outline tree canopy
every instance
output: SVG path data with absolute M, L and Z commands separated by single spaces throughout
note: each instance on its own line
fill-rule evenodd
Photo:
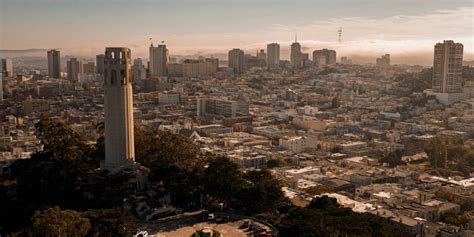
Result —
M 45 237 L 64 236 L 79 237 L 86 236 L 89 231 L 91 227 L 90 221 L 82 214 L 75 211 L 69 210 L 60 210 L 60 208 L 56 206 L 57 207 L 50 208 L 43 211 L 36 211 L 31 220 L 32 224 L 28 231 L 28 236 L 40 236 Z
M 309 237 L 313 237 L 320 236 L 324 237 L 351 236 L 383 236 L 387 237 L 396 236 L 403 236 L 407 235 L 399 230 L 393 228 L 387 224 L 379 217 L 369 214 L 363 214 L 355 213 L 350 209 L 341 207 L 334 198 L 323 196 L 322 197 L 314 198 L 307 207 L 296 207 L 291 210 L 278 222 L 277 226 L 282 237 L 290 236 Z

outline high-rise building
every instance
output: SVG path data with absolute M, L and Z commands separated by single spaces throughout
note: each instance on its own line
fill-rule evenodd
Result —
M 74 82 L 79 82 L 79 74 L 82 74 L 83 72 L 83 64 L 81 60 L 77 60 L 77 58 L 70 58 L 69 62 L 68 60 L 67 63 L 67 77 L 69 81 Z
M 266 66 L 266 60 L 261 58 L 258 58 L 258 56 L 253 56 L 249 54 L 245 54 L 244 57 L 245 63 L 244 63 L 246 70 L 248 70 L 252 68 L 259 67 L 261 68 Z
M 48 76 L 51 78 L 61 78 L 61 70 L 60 55 L 60 51 L 56 50 L 51 50 L 47 52 L 48 66 Z
M 291 46 L 290 58 L 290 62 L 293 67 L 299 67 L 301 63 L 301 53 L 302 55 L 301 49 L 301 45 L 297 42 L 295 41 Z
M 278 66 L 280 62 L 280 45 L 276 43 L 272 43 L 267 45 L 267 65 L 272 66 Z
M 262 60 L 266 62 L 267 58 L 267 54 L 265 53 L 264 49 L 260 49 L 260 51 L 258 51 L 256 56 L 258 60 Z
M 132 79 L 135 80 L 145 80 L 146 78 L 146 69 L 141 58 L 137 58 L 133 60 L 132 71 Z
M 463 90 L 462 64 L 463 58 L 463 45 L 460 43 L 456 43 L 451 40 L 446 40 L 442 43 L 437 43 L 434 47 L 434 58 L 433 73 L 432 88 L 434 92 L 439 93 L 461 93 Z
M 158 45 L 158 47 L 154 47 L 151 43 L 149 50 L 149 66 L 150 76 L 153 77 L 167 76 L 168 74 L 168 66 L 170 62 L 170 58 L 168 48 L 167 50 L 166 45 Z
M 168 75 L 171 77 L 179 77 L 183 76 L 183 64 L 179 63 L 170 63 L 168 67 Z
M 319 67 L 324 65 L 328 65 L 335 64 L 336 62 L 336 51 L 334 50 L 326 49 L 322 49 L 320 50 L 314 50 L 313 53 L 313 63 L 317 66 Z
M 390 54 L 386 54 L 384 55 L 383 55 L 379 58 L 376 59 L 376 66 L 381 67 L 389 67 L 390 65 Z
M 341 57 L 341 64 L 349 65 L 352 64 L 352 59 L 350 59 L 346 57 Z
M 134 141 L 134 130 L 133 107 L 131 67 L 131 53 L 129 48 L 106 48 L 104 64 L 104 83 L 105 99 L 104 103 L 105 113 L 105 161 L 104 168 L 110 171 L 115 172 L 131 167 L 135 164 Z
M 212 76 L 217 72 L 218 66 L 218 59 L 216 58 L 201 58 L 196 60 L 190 59 L 184 60 L 182 64 L 182 75 L 185 77 L 201 77 Z
M 296 68 L 300 68 L 308 66 L 309 58 L 309 57 L 307 53 L 302 53 L 301 49 L 301 45 L 297 42 L 297 38 L 295 36 L 295 41 L 291 46 L 290 59 L 290 63 L 292 67 Z
M 102 75 L 104 75 L 104 63 L 105 55 L 103 54 L 98 54 L 100 55 L 96 55 L 96 73 Z
M 91 75 L 95 74 L 96 68 L 94 62 L 88 62 L 83 64 L 83 73 L 86 74 Z
M 13 77 L 13 64 L 11 59 L 9 58 L 3 58 L 5 59 L 1 59 L 0 66 L 1 66 L 0 71 L 4 77 Z
M 240 74 L 244 72 L 245 70 L 245 60 L 244 51 L 237 48 L 236 48 L 229 51 L 228 56 L 229 57 L 228 64 L 229 68 L 232 68 L 235 74 Z

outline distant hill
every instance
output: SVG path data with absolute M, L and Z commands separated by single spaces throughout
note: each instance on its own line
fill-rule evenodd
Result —
M 46 57 L 46 52 L 50 49 L 38 49 L 35 48 L 31 49 L 0 49 L 0 58 L 9 57 L 7 58 L 27 57 L 37 57 L 39 56 Z
M 472 61 L 463 61 L 463 66 L 469 66 L 474 67 L 474 60 L 470 60 Z

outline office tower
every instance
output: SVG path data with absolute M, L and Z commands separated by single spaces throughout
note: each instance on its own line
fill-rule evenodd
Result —
M 207 74 L 210 76 L 214 76 L 217 72 L 219 68 L 219 60 L 220 59 L 211 57 L 212 58 L 207 58 L 203 59 L 206 61 Z
M 262 58 L 258 58 L 258 56 L 253 56 L 249 54 L 245 54 L 244 57 L 245 67 L 247 70 L 256 67 L 265 67 L 266 65 L 266 60 L 261 57 Z
M 102 75 L 104 75 L 104 63 L 105 55 L 103 54 L 98 54 L 100 55 L 96 55 L 96 73 Z
M 302 53 L 301 49 L 301 45 L 297 42 L 297 38 L 295 34 L 295 41 L 291 46 L 290 59 L 290 63 L 292 67 L 296 68 L 300 68 L 308 66 L 309 62 L 309 57 L 307 53 Z
M 230 50 L 228 54 L 229 59 L 228 64 L 229 68 L 232 68 L 234 72 L 234 74 L 240 74 L 244 72 L 245 70 L 245 60 L 244 51 L 237 48 Z
M 265 53 L 264 49 L 260 49 L 260 51 L 258 51 L 256 56 L 258 60 L 262 60 L 266 62 L 267 58 L 267 54 Z
M 297 42 L 295 41 L 291 46 L 290 58 L 290 62 L 293 67 L 299 67 L 301 63 L 301 53 L 302 55 L 301 49 L 301 45 Z
M 170 63 L 168 67 L 168 75 L 171 77 L 182 77 L 183 75 L 183 64 L 179 63 Z
M 82 74 L 83 72 L 83 65 L 81 60 L 77 60 L 77 58 L 70 58 L 69 62 L 68 60 L 67 63 L 67 77 L 69 81 L 74 82 L 79 82 L 79 74 Z
M 376 59 L 376 66 L 381 67 L 386 67 L 390 66 L 390 54 L 386 54 L 384 55 L 383 55 L 379 58 Z
M 133 60 L 133 66 L 143 66 L 143 62 L 142 58 L 137 58 Z
M 84 74 L 93 75 L 95 74 L 96 68 L 94 62 L 90 62 L 83 64 L 83 72 Z
M 267 45 L 267 65 L 272 66 L 278 66 L 280 62 L 280 45 L 276 43 L 272 43 Z
M 137 58 L 133 60 L 132 71 L 132 79 L 135 80 L 145 80 L 146 78 L 146 69 L 141 58 Z
M 185 77 L 203 77 L 212 76 L 217 72 L 218 66 L 218 59 L 216 58 L 201 58 L 196 60 L 192 59 L 187 59 L 183 61 L 182 66 L 182 75 Z
M 150 76 L 153 77 L 167 76 L 168 74 L 168 67 L 170 62 L 170 58 L 168 48 L 167 50 L 166 45 L 158 45 L 158 47 L 154 47 L 152 43 L 149 49 L 149 66 Z
M 4 77 L 13 77 L 13 64 L 11 59 L 9 58 L 3 58 L 5 59 L 1 59 L 1 65 L 0 63 L 1 69 L 0 71 Z
M 113 172 L 119 171 L 133 166 L 134 162 L 134 131 L 133 108 L 132 86 L 131 75 L 131 53 L 129 48 L 106 48 L 104 62 L 104 89 L 105 93 L 104 97 L 105 121 L 105 161 L 104 168 Z
M 346 57 L 341 57 L 341 64 L 349 65 L 352 64 L 352 59 L 350 59 Z
M 432 88 L 434 92 L 441 93 L 461 93 L 463 90 L 462 64 L 463 58 L 463 45 L 460 43 L 456 43 L 451 40 L 446 40 L 442 43 L 437 43 L 434 47 L 434 60 L 433 71 Z
M 313 63 L 317 66 L 319 67 L 324 65 L 328 65 L 335 64 L 336 62 L 336 52 L 335 50 L 325 49 L 320 49 L 322 50 L 317 50 L 313 51 Z
M 47 52 L 48 66 L 48 74 L 49 78 L 61 78 L 61 72 L 60 55 L 60 51 L 56 50 L 51 50 Z

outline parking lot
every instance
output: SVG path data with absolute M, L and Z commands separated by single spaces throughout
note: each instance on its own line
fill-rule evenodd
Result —
M 239 229 L 243 222 L 243 221 L 239 220 L 239 221 L 224 223 L 206 222 L 202 222 L 189 226 L 182 227 L 178 229 L 166 232 L 149 233 L 156 237 L 176 237 L 191 236 L 195 232 L 204 228 L 210 228 L 219 231 L 223 237 L 246 237 L 247 235 L 244 229 Z
M 230 237 L 234 236 L 238 237 L 242 236 L 243 237 L 253 236 L 253 232 L 259 234 L 267 230 L 267 233 L 273 233 L 277 236 L 277 230 L 266 225 L 257 220 L 244 216 L 232 214 L 220 213 L 210 213 L 206 211 L 198 211 L 196 212 L 190 212 L 161 219 L 157 221 L 143 223 L 141 230 L 147 231 L 149 237 L 173 237 L 177 236 L 182 237 L 190 236 L 195 232 L 207 228 L 215 230 L 221 233 L 223 237 Z M 266 235 L 257 235 L 261 237 Z M 270 234 L 265 236 L 271 236 Z

